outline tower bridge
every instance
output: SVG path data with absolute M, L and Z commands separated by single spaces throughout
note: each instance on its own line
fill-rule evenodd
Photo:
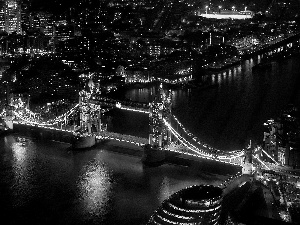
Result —
M 244 174 L 252 174 L 255 170 L 260 169 L 284 172 L 284 168 L 262 149 L 258 147 L 254 148 L 251 144 L 245 149 L 230 151 L 225 151 L 217 149 L 201 141 L 189 131 L 185 127 L 172 112 L 171 92 L 163 89 L 162 84 L 158 90 L 158 94 L 153 102 L 148 105 L 132 103 L 127 101 L 121 102 L 121 101 L 105 98 L 95 98 L 96 91 L 93 82 L 90 80 L 79 94 L 79 102 L 73 106 L 70 110 L 52 119 L 46 120 L 41 118 L 39 114 L 34 112 L 29 109 L 29 104 L 25 104 L 26 100 L 19 98 L 11 97 L 7 106 L 0 115 L 5 120 L 5 126 L 12 130 L 15 125 L 21 124 L 30 127 L 30 129 L 37 128 L 50 132 L 59 131 L 73 136 L 73 148 L 79 148 L 92 147 L 97 141 L 106 140 L 113 140 L 132 144 L 143 147 L 144 151 L 143 161 L 149 164 L 163 162 L 166 158 L 166 152 L 173 152 L 177 154 L 186 155 L 241 167 Z M 114 107 L 124 110 L 132 111 L 149 114 L 149 122 L 150 126 L 149 139 L 106 131 L 107 127 L 103 123 L 101 118 L 104 111 Z M 75 114 L 79 114 L 79 124 L 75 125 L 70 125 L 70 120 Z M 260 155 L 263 154 L 272 159 L 273 163 L 269 163 L 262 161 Z M 106 105 L 106 109 L 102 107 Z

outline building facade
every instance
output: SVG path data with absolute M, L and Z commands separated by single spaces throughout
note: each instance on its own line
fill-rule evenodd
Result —
M 296 108 L 291 105 L 287 110 L 283 111 L 280 117 L 275 120 L 271 119 L 264 123 L 266 130 L 264 133 L 263 146 L 264 150 L 270 155 L 278 162 L 283 165 L 295 167 L 300 167 L 300 134 L 299 117 L 298 112 Z
M 4 3 L 0 12 L 2 15 L 0 19 L 1 19 L 0 25 L 3 30 L 3 24 L 4 26 L 4 30 L 9 34 L 16 32 L 17 34 L 21 34 L 22 33 L 21 22 L 21 7 L 18 1 L 14 0 L 6 0 Z M 3 16 L 4 18 L 4 24 L 3 21 Z

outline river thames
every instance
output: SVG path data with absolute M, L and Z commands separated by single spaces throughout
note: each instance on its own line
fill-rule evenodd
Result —
M 285 109 L 290 103 L 300 108 L 300 71 L 299 56 L 293 58 L 280 60 L 271 62 L 272 66 L 261 70 L 252 71 L 252 67 L 263 60 L 259 56 L 252 59 L 247 60 L 237 66 L 225 70 L 219 73 L 212 73 L 209 78 L 213 84 L 218 84 L 218 87 L 203 89 L 173 90 L 173 106 L 172 113 L 177 116 L 181 123 L 201 140 L 219 149 L 226 150 L 230 150 L 243 149 L 250 140 L 261 144 L 263 137 L 263 123 L 271 118 L 275 118 L 280 115 L 281 110 Z M 133 89 L 125 93 L 127 98 L 136 101 L 147 101 L 152 95 L 154 89 L 144 88 L 146 89 Z M 135 133 L 146 136 L 142 129 Z M 121 123 L 118 119 L 115 126 Z M 120 130 L 120 132 L 125 132 L 125 130 Z
M 145 224 L 155 209 L 159 206 L 161 202 L 173 193 L 185 187 L 196 184 L 212 184 L 217 185 L 231 175 L 221 170 L 215 173 L 205 168 L 198 169 L 169 164 L 154 168 L 143 167 L 140 154 L 128 155 L 125 150 L 122 155 L 122 148 L 108 144 L 101 144 L 91 150 L 74 152 L 69 149 L 69 145 L 64 143 L 37 140 L 29 137 L 14 134 L 0 138 L 0 213 L 2 221 L 7 221 L 6 224 Z M 212 83 L 217 83 L 218 87 L 203 89 L 173 90 L 173 112 L 185 127 L 201 139 L 214 147 L 226 150 L 231 150 L 243 148 L 249 139 L 259 143 L 263 137 L 263 124 L 267 119 L 278 116 L 281 111 L 291 102 L 300 107 L 300 71 L 299 56 L 289 59 L 272 62 L 272 68 L 261 71 L 252 72 L 252 68 L 260 59 L 250 59 L 235 67 L 209 75 Z M 124 113 L 113 118 L 113 130 L 144 137 L 148 136 L 147 117 Z M 128 90 L 124 95 L 133 100 L 147 101 L 154 88 Z

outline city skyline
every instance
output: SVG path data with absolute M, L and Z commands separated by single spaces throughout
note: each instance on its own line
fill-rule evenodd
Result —
M 203 1 L 187 0 L 177 1 L 131 0 L 29 1 L 7 0 L 0 3 L 0 169 L 0 185 L 3 189 L 0 209 L 13 225 L 26 221 L 31 224 L 155 224 L 198 223 L 227 225 L 241 223 L 246 224 L 291 223 L 299 220 L 300 204 L 300 79 L 300 19 L 299 0 L 283 1 Z

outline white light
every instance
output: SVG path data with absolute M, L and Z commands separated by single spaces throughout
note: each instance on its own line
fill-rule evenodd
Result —
M 279 165 L 279 163 L 274 160 L 276 159 L 274 159 L 263 149 L 262 148 L 262 152 L 266 154 L 268 158 L 269 157 L 272 161 L 274 161 L 276 165 Z

